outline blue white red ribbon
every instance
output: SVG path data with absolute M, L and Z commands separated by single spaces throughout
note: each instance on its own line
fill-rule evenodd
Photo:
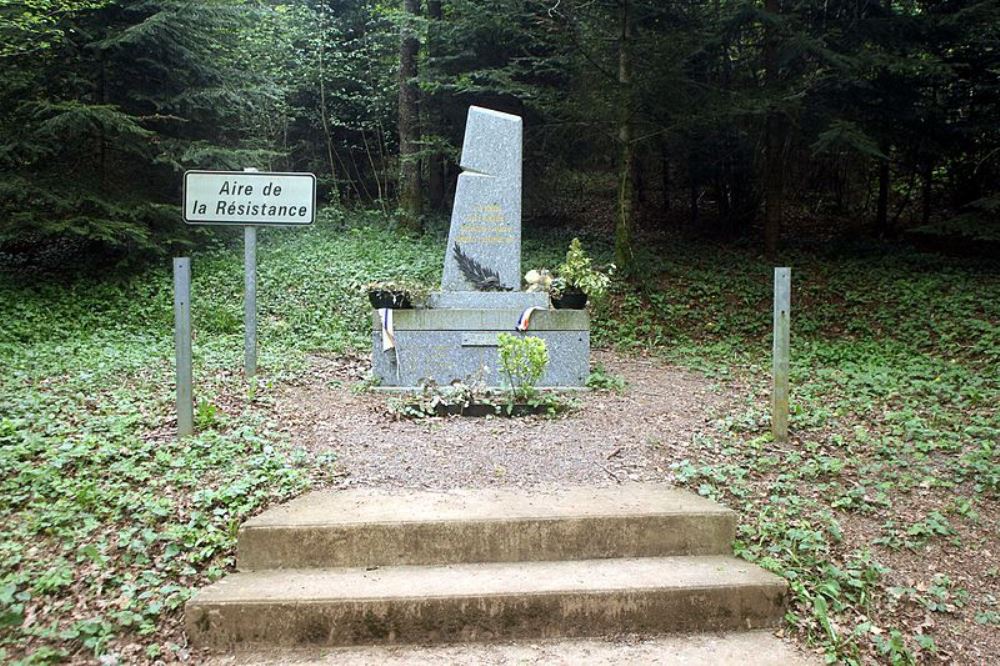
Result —
M 516 330 L 520 332 L 526 332 L 530 325 L 530 320 L 533 314 L 537 310 L 542 310 L 543 308 L 537 306 L 533 306 L 524 310 L 520 316 L 516 325 Z
M 393 310 L 390 308 L 382 308 L 378 310 L 381 327 L 382 346 L 383 352 L 395 348 L 395 341 L 393 325 Z

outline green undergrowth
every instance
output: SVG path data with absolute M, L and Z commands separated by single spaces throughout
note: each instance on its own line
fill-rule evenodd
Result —
M 401 239 L 379 221 L 353 220 L 351 225 L 329 210 L 315 229 L 260 232 L 259 261 L 260 380 L 251 387 L 242 382 L 242 253 L 238 242 L 222 242 L 192 255 L 196 436 L 179 443 L 173 436 L 172 283 L 167 264 L 127 277 L 50 280 L 0 277 L 4 316 L 0 321 L 0 662 L 47 663 L 109 654 L 129 663 L 185 656 L 177 619 L 193 588 L 215 579 L 233 564 L 237 525 L 262 506 L 301 492 L 331 469 L 332 461 L 297 449 L 266 416 L 270 388 L 300 372 L 309 351 L 338 352 L 366 347 L 368 306 L 359 285 L 373 279 L 408 278 L 426 280 L 439 274 L 442 251 L 437 242 Z
M 194 588 L 220 576 L 233 565 L 236 528 L 249 514 L 322 481 L 334 461 L 297 448 L 268 414 L 273 389 L 304 371 L 309 352 L 365 352 L 370 344 L 369 309 L 361 286 L 376 280 L 438 281 L 445 243 L 442 233 L 405 239 L 378 219 L 326 211 L 315 228 L 260 232 L 258 297 L 261 377 L 253 387 L 242 382 L 242 252 L 236 236 L 193 254 L 197 436 L 180 443 L 172 437 L 172 281 L 166 263 L 132 275 L 53 280 L 0 277 L 0 531 L 0 662 L 43 663 L 107 655 L 128 663 L 185 657 L 179 610 Z M 908 661 L 934 649 L 932 632 L 893 622 L 892 608 L 914 605 L 936 613 L 970 612 L 990 623 L 997 611 L 940 578 L 918 588 L 887 584 L 890 574 L 876 553 L 956 539 L 984 507 L 996 507 L 1000 478 L 997 461 L 1000 342 L 1000 285 L 995 268 L 903 252 L 842 256 L 793 253 L 792 443 L 778 446 L 767 433 L 766 368 L 770 343 L 770 269 L 751 252 L 690 243 L 667 244 L 643 260 L 650 277 L 637 284 L 617 283 L 609 303 L 594 313 L 593 339 L 597 345 L 657 353 L 720 381 L 735 380 L 750 390 L 673 470 L 676 476 L 702 494 L 721 498 L 743 514 L 738 552 L 789 578 L 795 596 L 789 622 L 833 658 Z M 524 267 L 553 267 L 564 257 L 569 237 L 527 235 Z M 918 490 L 939 489 L 949 500 L 907 520 L 892 512 Z M 840 523 L 856 514 L 880 525 L 868 548 L 847 544 Z M 592 385 L 627 392 L 624 380 L 595 368 Z M 582 239 L 600 262 L 611 256 L 606 241 Z
M 768 392 L 771 319 L 771 269 L 749 254 L 722 249 L 692 253 L 686 246 L 662 249 L 666 262 L 642 290 L 619 285 L 612 309 L 595 320 L 595 339 L 624 347 L 652 351 L 716 377 L 749 386 L 749 395 L 719 420 L 717 432 L 696 439 L 691 458 L 675 464 L 675 477 L 701 494 L 722 500 L 742 513 L 736 551 L 788 579 L 795 599 L 787 620 L 811 642 L 823 649 L 829 661 L 907 663 L 934 658 L 941 648 L 924 612 L 984 623 L 996 609 L 998 581 L 972 592 L 953 587 L 945 574 L 928 574 L 918 593 L 900 592 L 891 569 L 880 561 L 904 548 L 922 556 L 931 540 L 956 548 L 981 548 L 988 543 L 990 524 L 980 525 L 977 509 L 997 513 L 1000 490 L 1000 274 L 996 265 L 946 259 L 901 251 L 857 257 L 792 254 L 785 260 L 793 268 L 791 442 L 777 445 L 770 437 Z M 871 535 L 844 535 L 845 524 L 878 526 Z

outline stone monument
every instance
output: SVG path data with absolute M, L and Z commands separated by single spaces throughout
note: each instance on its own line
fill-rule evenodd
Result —
M 479 378 L 491 386 L 501 386 L 497 349 L 499 333 L 516 331 L 525 314 L 531 314 L 526 329 L 519 334 L 545 338 L 551 359 L 539 386 L 583 386 L 589 372 L 589 319 L 586 310 L 550 310 L 547 294 L 521 291 L 521 215 L 522 119 L 517 116 L 473 106 L 469 110 L 454 204 L 440 292 L 429 295 L 426 307 L 373 313 L 373 369 L 384 387 L 415 387 L 429 380 L 440 385 Z

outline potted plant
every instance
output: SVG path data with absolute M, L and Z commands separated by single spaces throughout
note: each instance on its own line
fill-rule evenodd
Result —
M 557 277 L 552 280 L 549 292 L 554 307 L 558 309 L 581 309 L 585 307 L 588 300 L 600 300 L 606 294 L 610 281 L 609 275 L 594 268 L 591 259 L 585 252 L 579 239 L 574 237 L 567 253 L 565 262 L 557 268 Z
M 367 296 L 371 305 L 374 309 L 409 309 L 413 307 L 413 302 L 419 298 L 424 291 L 421 287 L 408 283 L 389 281 L 376 281 L 366 285 Z

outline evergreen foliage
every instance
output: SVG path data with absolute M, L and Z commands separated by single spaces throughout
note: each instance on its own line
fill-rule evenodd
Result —
M 0 244 L 26 246 L 55 237 L 80 238 L 129 249 L 157 250 L 190 237 L 169 208 L 178 204 L 180 174 L 185 168 L 264 168 L 316 172 L 324 200 L 393 212 L 403 196 L 399 175 L 407 173 L 409 198 L 419 180 L 423 201 L 406 203 L 407 214 L 447 211 L 467 108 L 479 104 L 525 116 L 525 212 L 529 223 L 570 224 L 581 217 L 617 223 L 617 255 L 631 272 L 633 237 L 671 226 L 732 236 L 753 235 L 765 220 L 793 238 L 800 218 L 821 218 L 828 226 L 891 235 L 919 224 L 943 229 L 955 217 L 984 230 L 997 224 L 990 199 L 997 196 L 1000 8 L 981 0 L 793 3 L 782 0 L 664 3 L 647 0 L 434 0 L 408 5 L 362 0 L 217 0 L 195 3 L 179 0 L 37 0 L 0 5 Z M 420 51 L 404 78 L 419 85 L 415 130 L 412 94 L 400 110 L 400 36 L 414 36 Z M 406 115 L 406 140 L 401 142 L 398 121 Z
M 150 0 L 137 2 L 48 3 L 62 7 L 37 10 L 39 19 L 4 24 L 5 32 L 20 40 L 9 42 L 3 57 L 8 69 L 0 81 L 0 167 L 0 242 L 43 243 L 54 237 L 74 237 L 122 249 L 155 250 L 186 237 L 176 209 L 181 171 L 186 168 L 236 168 L 257 164 L 274 150 L 256 147 L 236 130 L 242 114 L 277 93 L 263 76 L 239 65 L 233 53 L 240 45 L 239 34 L 264 12 L 244 0 L 192 3 L 179 0 Z M 46 47 L 31 47 L 44 38 Z

